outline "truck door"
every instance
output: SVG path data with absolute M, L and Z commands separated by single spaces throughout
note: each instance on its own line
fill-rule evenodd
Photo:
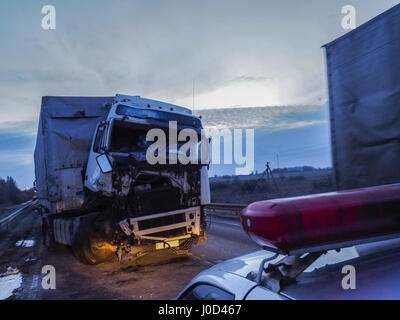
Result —
M 98 124 L 92 142 L 91 148 L 89 154 L 86 172 L 85 177 L 85 187 L 94 192 L 97 192 L 101 190 L 107 189 L 105 176 L 110 176 L 111 179 L 110 173 L 102 173 L 97 161 L 97 158 L 105 153 L 106 149 L 107 131 L 110 123 L 105 121 Z M 111 188 L 111 185 L 108 187 Z

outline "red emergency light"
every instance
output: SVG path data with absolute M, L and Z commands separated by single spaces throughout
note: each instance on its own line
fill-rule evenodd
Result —
M 295 254 L 347 247 L 359 243 L 375 241 L 382 239 L 400 236 L 400 184 L 395 184 L 320 194 L 289 198 L 261 201 L 252 203 L 241 212 L 241 220 L 242 226 L 252 240 L 261 245 L 264 249 L 287 254 Z

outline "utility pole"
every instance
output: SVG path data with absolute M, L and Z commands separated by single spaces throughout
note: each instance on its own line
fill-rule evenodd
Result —
M 279 169 L 279 155 L 280 154 L 276 153 L 277 165 L 277 169 Z
M 263 173 L 261 177 L 261 179 L 265 177 L 263 176 L 266 176 L 268 185 L 270 185 L 271 182 L 271 180 L 274 185 L 277 192 L 280 193 L 280 191 L 273 175 L 273 173 L 271 169 L 270 168 L 270 162 L 267 162 L 265 166 L 266 168 Z M 253 190 L 254 193 L 258 185 L 258 181 L 260 180 L 256 180 L 256 182 L 255 186 Z

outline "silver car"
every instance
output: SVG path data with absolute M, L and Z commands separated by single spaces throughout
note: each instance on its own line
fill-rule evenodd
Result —
M 307 299 L 400 299 L 400 239 L 392 239 L 344 248 L 338 251 L 334 250 L 322 253 L 311 253 L 298 256 L 284 256 L 262 250 L 220 263 L 202 272 L 193 279 L 178 296 L 177 300 L 258 300 Z

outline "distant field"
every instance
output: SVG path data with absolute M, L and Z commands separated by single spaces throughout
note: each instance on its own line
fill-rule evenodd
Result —
M 331 169 L 321 170 L 284 173 L 273 173 L 273 178 L 260 175 L 255 175 L 231 177 L 218 177 L 210 179 L 211 197 L 213 202 L 236 203 L 242 203 L 247 204 L 255 201 L 278 198 L 295 196 L 318 193 L 333 191 L 334 187 L 332 174 L 332 170 Z

